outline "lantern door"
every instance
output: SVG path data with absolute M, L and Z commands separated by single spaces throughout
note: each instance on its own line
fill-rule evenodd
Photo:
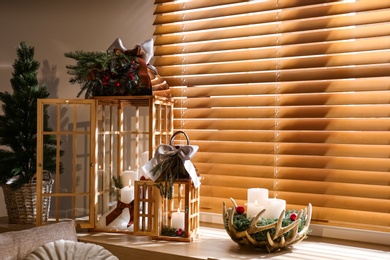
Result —
M 57 222 L 71 220 L 75 220 L 80 224 L 81 228 L 90 228 L 94 226 L 95 222 L 95 173 L 94 169 L 95 159 L 95 100 L 68 99 L 39 99 L 37 119 L 38 123 L 37 132 L 37 213 L 36 225 L 41 225 L 51 222 Z M 55 164 L 55 171 L 49 173 L 53 182 L 52 188 L 48 190 L 41 186 L 47 174 L 46 167 L 50 164 Z M 50 148 L 55 150 L 55 160 L 47 160 L 45 155 L 47 147 L 44 144 L 47 139 L 55 140 L 55 144 Z M 47 119 L 49 128 L 44 129 L 44 123 Z M 45 118 L 44 114 L 45 109 L 49 118 Z M 47 209 L 47 215 L 43 214 Z

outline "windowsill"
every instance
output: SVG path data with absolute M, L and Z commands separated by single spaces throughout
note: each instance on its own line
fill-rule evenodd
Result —
M 171 260 L 182 259 L 252 259 L 257 258 L 266 259 L 270 258 L 275 259 L 307 259 L 323 259 L 325 254 L 331 259 L 385 259 L 390 258 L 390 249 L 385 245 L 372 244 L 311 236 L 299 243 L 293 246 L 271 254 L 264 250 L 240 246 L 233 242 L 221 226 L 202 223 L 199 232 L 199 236 L 191 243 L 153 240 L 149 237 L 135 236 L 123 233 L 106 233 L 98 232 L 80 233 L 79 236 L 80 241 L 93 243 L 101 245 L 112 252 L 121 259 L 131 259 L 135 257 L 134 259 L 167 259 Z
M 124 233 L 94 232 L 78 233 L 79 241 L 93 243 L 101 245 L 121 259 L 145 259 L 174 260 L 206 259 L 210 260 L 217 259 L 222 259 L 226 260 L 233 259 L 247 260 L 260 259 L 274 259 L 278 260 L 295 259 L 361 259 L 390 259 L 390 249 L 388 245 L 383 245 L 329 238 L 310 235 L 303 241 L 283 250 L 271 254 L 266 251 L 247 247 L 240 246 L 233 242 L 220 224 L 211 224 L 202 222 L 198 233 L 198 237 L 192 242 L 177 242 L 158 240 L 153 240 L 149 237 L 137 236 Z M 35 226 L 30 224 L 7 224 L 7 218 L 0 217 L 0 232 L 15 231 L 29 228 Z

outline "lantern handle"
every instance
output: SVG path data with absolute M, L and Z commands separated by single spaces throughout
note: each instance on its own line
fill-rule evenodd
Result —
M 187 141 L 187 145 L 190 145 L 190 143 L 188 135 L 183 131 L 178 131 L 176 132 L 175 132 L 172 136 L 170 140 L 170 145 L 173 146 L 173 142 L 176 136 L 180 134 L 183 134 L 185 137 Z

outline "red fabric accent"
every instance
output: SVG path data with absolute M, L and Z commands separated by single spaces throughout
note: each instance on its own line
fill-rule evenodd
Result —
M 119 200 L 118 199 L 117 207 L 110 213 L 106 216 L 106 226 L 107 226 L 119 216 L 125 208 L 128 208 L 129 210 L 130 215 L 130 219 L 127 225 L 127 227 L 131 226 L 133 224 L 134 220 L 134 199 L 131 203 L 127 204 L 124 203 Z

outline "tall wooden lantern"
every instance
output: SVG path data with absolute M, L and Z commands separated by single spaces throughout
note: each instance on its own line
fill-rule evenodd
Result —
M 97 174 L 97 207 L 96 214 L 97 222 L 95 226 L 96 230 L 105 229 L 103 230 L 114 231 L 132 232 L 132 225 L 123 226 L 123 222 L 118 219 L 107 222 L 106 216 L 113 207 L 118 206 L 120 194 L 125 195 L 124 189 L 113 191 L 113 187 L 115 183 L 115 179 L 121 180 L 126 189 L 130 190 L 128 185 L 133 186 L 135 181 L 140 179 L 144 174 L 141 168 L 142 164 L 146 162 L 151 158 L 156 146 L 162 143 L 166 143 L 172 134 L 173 128 L 173 100 L 169 98 L 156 96 L 134 96 L 106 97 L 96 97 L 97 125 L 96 155 L 97 161 L 95 167 Z M 127 208 L 122 210 L 127 212 Z
M 43 131 L 43 120 L 38 121 L 37 170 L 37 180 L 42 180 L 46 162 L 43 159 L 43 138 L 48 135 L 55 135 L 57 140 L 57 156 L 56 160 L 57 172 L 53 172 L 54 186 L 51 193 L 37 192 L 37 225 L 41 225 L 47 222 L 75 219 L 83 228 L 116 232 L 120 231 L 132 233 L 132 226 L 118 227 L 118 221 L 114 221 L 108 225 L 105 219 L 109 212 L 118 205 L 118 200 L 121 190 L 115 190 L 115 181 L 126 175 L 124 186 L 129 184 L 131 178 L 131 185 L 144 174 L 139 167 L 150 159 L 157 145 L 168 142 L 173 133 L 173 98 L 154 96 L 104 96 L 87 99 L 38 99 L 38 118 L 42 118 L 43 108 L 48 107 L 52 121 L 52 131 Z M 52 198 L 50 215 L 47 221 L 42 219 L 43 201 L 48 197 Z M 60 174 L 61 164 L 65 170 Z M 62 150 L 65 150 L 65 156 L 61 157 Z M 42 190 L 42 186 L 38 186 L 37 191 Z

